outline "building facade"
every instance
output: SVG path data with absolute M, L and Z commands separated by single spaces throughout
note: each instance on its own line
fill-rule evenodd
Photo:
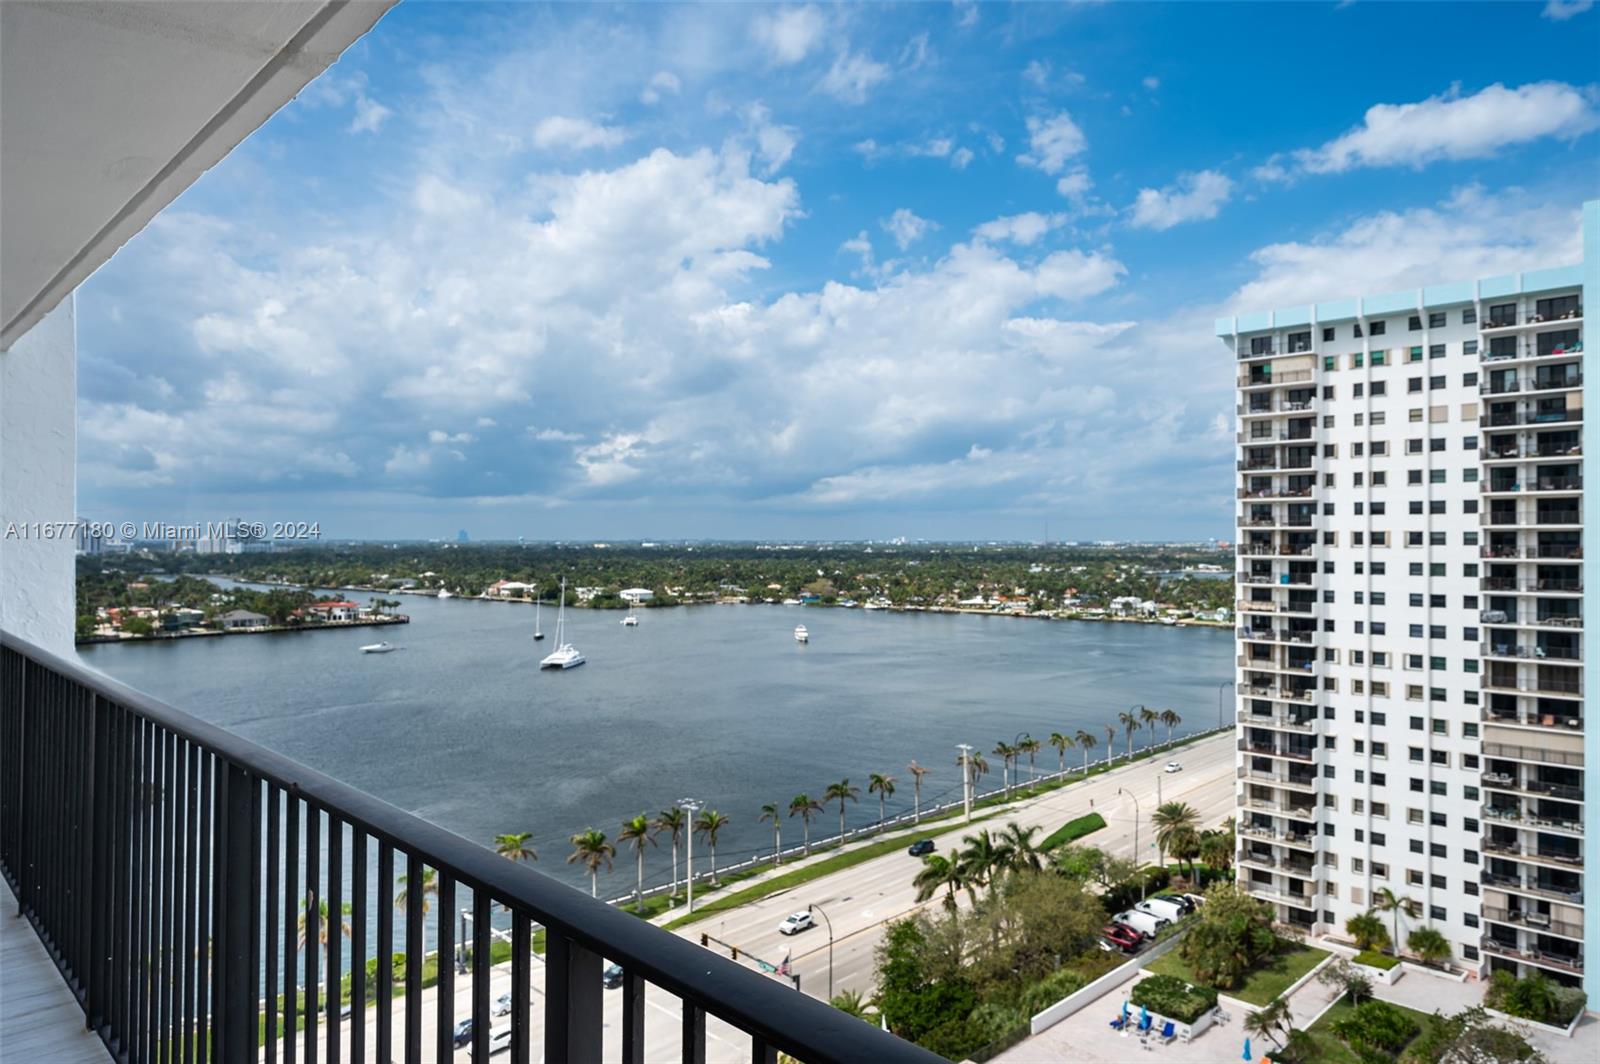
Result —
M 1239 882 L 1275 907 L 1281 923 L 1341 936 L 1348 917 L 1400 903 L 1400 945 L 1413 929 L 1432 926 L 1451 942 L 1453 962 L 1484 975 L 1501 969 L 1581 985 L 1600 1002 L 1600 980 L 1584 964 L 1600 946 L 1600 915 L 1586 915 L 1585 827 L 1600 820 L 1599 788 L 1585 786 L 1585 766 L 1600 758 L 1600 730 L 1585 717 L 1585 524 L 1594 520 L 1583 484 L 1585 293 L 1600 291 L 1600 202 L 1585 205 L 1583 264 L 1221 319 L 1215 331 L 1234 354 L 1237 377 L 1237 796 Z

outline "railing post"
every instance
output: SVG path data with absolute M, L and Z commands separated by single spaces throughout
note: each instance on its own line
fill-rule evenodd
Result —
M 547 928 L 545 1055 L 546 1061 L 594 1061 L 602 1058 L 602 1010 L 601 957 L 551 928 Z
M 213 995 L 212 999 L 213 1057 L 222 1062 L 243 1061 L 255 1058 L 259 974 L 254 967 L 257 951 L 252 948 L 256 914 L 260 899 L 257 855 L 260 812 L 256 781 L 241 766 L 219 761 L 220 774 L 218 832 L 213 879 L 215 925 Z

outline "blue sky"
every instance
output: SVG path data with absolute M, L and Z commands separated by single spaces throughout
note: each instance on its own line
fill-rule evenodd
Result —
M 1218 314 L 1577 261 L 1579 203 L 1600 194 L 1600 16 L 1587 2 L 1539 4 L 923 4 L 906 6 L 403 4 L 121 251 L 80 289 L 80 510 L 91 518 L 313 520 L 338 537 L 609 538 L 1038 538 L 1232 537 L 1232 365 L 1209 327 Z

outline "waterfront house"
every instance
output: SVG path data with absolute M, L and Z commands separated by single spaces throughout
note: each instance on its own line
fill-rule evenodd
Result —
M 487 597 L 496 598 L 522 598 L 527 597 L 527 593 L 534 588 L 534 585 L 520 581 L 502 580 L 496 582 L 489 587 L 486 592 Z
M 313 603 L 306 608 L 313 619 L 326 622 L 354 621 L 359 618 L 360 608 L 356 602 L 338 601 Z
M 164 631 L 174 631 L 197 627 L 204 621 L 204 611 L 185 607 L 179 607 L 162 613 L 160 619 L 160 628 Z
M 220 615 L 217 619 L 223 629 L 231 631 L 235 630 L 261 628 L 267 627 L 270 623 L 270 619 L 265 615 L 251 611 L 240 609 L 236 609 Z
M 625 600 L 638 604 L 646 603 L 653 600 L 653 591 L 645 588 L 630 588 L 622 590 L 619 594 Z

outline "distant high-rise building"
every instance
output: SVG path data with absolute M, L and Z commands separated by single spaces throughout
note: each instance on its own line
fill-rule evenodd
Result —
M 1454 963 L 1479 973 L 1542 974 L 1600 997 L 1600 916 L 1586 917 L 1586 824 L 1600 824 L 1600 788 L 1586 785 L 1586 763 L 1600 759 L 1600 729 L 1585 716 L 1585 614 L 1592 613 L 1584 579 L 1585 295 L 1600 292 L 1600 202 L 1585 205 L 1583 264 L 1239 316 L 1217 323 L 1238 367 L 1237 875 L 1242 885 L 1274 906 L 1279 920 L 1310 932 L 1343 934 L 1346 920 L 1397 899 L 1415 907 L 1400 919 L 1400 936 L 1427 925 L 1449 939 Z
M 456 539 L 456 543 L 464 544 L 469 542 L 469 537 L 468 532 L 464 529 L 460 529 L 457 534 Z

